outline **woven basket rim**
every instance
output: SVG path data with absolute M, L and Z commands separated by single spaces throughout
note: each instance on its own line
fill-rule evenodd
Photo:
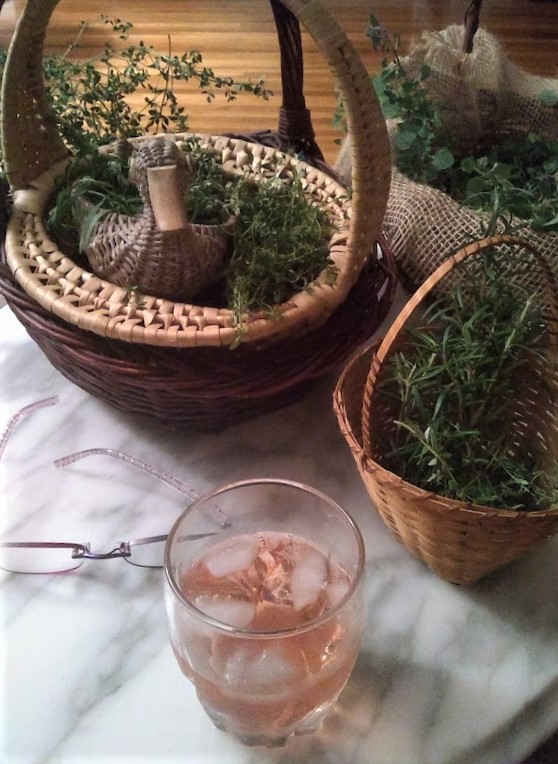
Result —
M 382 256 L 369 262 L 363 270 L 345 302 L 324 324 L 302 335 L 269 345 L 247 344 L 232 352 L 218 348 L 160 348 L 107 340 L 61 319 L 44 309 L 22 289 L 7 266 L 0 263 L 0 291 L 13 311 L 53 366 L 71 381 L 115 408 L 172 426 L 214 431 L 233 422 L 259 415 L 291 403 L 307 393 L 316 380 L 325 374 L 336 373 L 343 361 L 370 336 L 389 311 L 396 285 L 396 265 L 388 245 L 382 240 L 380 245 Z M 370 306 L 370 293 L 382 294 L 382 298 Z
M 6 243 L 6 259 L 17 281 L 43 307 L 68 321 L 102 336 L 131 342 L 178 347 L 233 344 L 238 334 L 234 326 L 233 311 L 228 307 L 215 308 L 180 302 L 142 293 L 141 301 L 147 308 L 136 308 L 127 290 L 87 270 L 62 253 L 44 230 L 43 210 L 59 176 L 70 159 L 62 162 L 55 171 L 47 171 L 34 183 L 34 189 L 14 192 L 14 210 L 8 225 Z M 271 165 L 270 178 L 295 172 L 307 186 L 313 204 L 334 209 L 336 228 L 330 243 L 330 255 L 340 271 L 334 286 L 328 284 L 325 269 L 309 286 L 309 291 L 296 293 L 277 308 L 280 318 L 271 317 L 263 310 L 248 312 L 241 337 L 243 342 L 274 335 L 281 336 L 294 325 L 311 324 L 316 316 L 326 318 L 332 306 L 341 303 L 353 281 L 354 274 L 346 256 L 347 220 L 350 214 L 346 188 L 323 171 L 297 158 L 273 148 L 231 137 L 185 133 L 159 136 L 180 142 L 196 134 L 203 144 L 221 154 L 223 171 L 235 176 L 253 170 L 239 163 L 252 156 L 262 158 L 267 166 Z M 42 247 L 22 247 L 23 226 L 29 227 L 29 215 Z M 135 145 L 154 136 L 129 139 Z M 254 171 L 253 176 L 258 183 L 258 174 Z

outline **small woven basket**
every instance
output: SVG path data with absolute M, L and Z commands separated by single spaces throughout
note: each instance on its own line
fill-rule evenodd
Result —
M 464 248 L 441 265 L 405 305 L 379 347 L 368 347 L 358 353 L 344 369 L 334 392 L 334 409 L 342 432 L 352 452 L 364 483 L 380 515 L 387 526 L 412 554 L 423 560 L 432 571 L 445 580 L 458 584 L 469 585 L 521 556 L 536 544 L 558 532 L 558 509 L 524 511 L 480 506 L 447 498 L 410 484 L 381 465 L 382 442 L 393 423 L 393 415 L 376 396 L 377 382 L 384 362 L 393 350 L 401 346 L 403 329 L 416 309 L 438 283 L 446 279 L 453 280 L 486 248 L 501 245 L 512 247 L 518 244 L 530 248 L 526 242 L 510 236 L 488 238 Z M 537 265 L 527 276 L 548 310 L 547 362 L 543 368 L 534 368 L 518 382 L 514 408 L 511 446 L 518 443 L 542 445 L 548 459 L 553 463 L 558 457 L 558 412 L 556 400 L 558 394 L 557 303 L 558 292 L 552 274 L 534 249 Z
M 283 405 L 297 398 L 310 382 L 336 366 L 378 327 L 393 301 L 396 281 L 394 261 L 388 246 L 376 247 L 390 182 L 390 149 L 383 117 L 366 72 L 347 37 L 317 0 L 271 0 L 280 43 L 283 95 L 278 130 L 239 135 L 199 136 L 220 157 L 225 171 L 264 174 L 266 166 L 287 179 L 295 172 L 302 178 L 311 202 L 325 207 L 331 216 L 344 221 L 332 238 L 330 251 L 339 268 L 339 278 L 333 288 L 325 284 L 325 274 L 320 275 L 317 288 L 299 293 L 278 308 L 279 320 L 257 311 L 246 316 L 239 348 L 228 350 L 238 337 L 230 310 L 170 301 L 158 295 L 142 295 L 141 305 L 134 304 L 126 290 L 79 267 L 48 238 L 43 221 L 46 198 L 70 157 L 47 106 L 42 78 L 43 38 L 57 0 L 29 0 L 16 29 L 4 75 L 2 118 L 3 150 L 14 203 L 6 241 L 6 268 L 2 268 L 0 286 L 8 302 L 50 360 L 68 378 L 122 411 L 145 414 L 168 425 L 212 428 Z M 352 200 L 317 148 L 303 93 L 300 18 L 328 60 L 347 105 L 354 146 L 354 171 Z

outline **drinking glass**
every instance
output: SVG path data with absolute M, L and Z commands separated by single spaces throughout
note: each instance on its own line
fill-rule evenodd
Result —
M 170 532 L 165 549 L 165 596 L 171 645 L 182 672 L 195 685 L 198 698 L 214 724 L 248 745 L 282 746 L 291 735 L 315 732 L 343 689 L 354 666 L 362 636 L 365 613 L 363 589 L 365 552 L 361 533 L 349 515 L 329 497 L 309 486 L 287 480 L 255 479 L 223 486 L 196 500 L 181 515 Z

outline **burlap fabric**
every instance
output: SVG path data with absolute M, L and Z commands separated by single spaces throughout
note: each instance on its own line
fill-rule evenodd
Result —
M 469 153 L 481 142 L 497 141 L 502 134 L 535 132 L 549 139 L 558 139 L 558 108 L 545 105 L 540 99 L 540 93 L 546 90 L 553 91 L 558 97 L 558 80 L 527 74 L 511 61 L 499 42 L 482 28 L 477 31 L 472 52 L 468 54 L 462 52 L 464 27 L 453 25 L 440 32 L 425 32 L 401 62 L 410 76 L 416 76 L 422 63 L 428 64 L 432 71 L 425 83 L 431 93 L 443 106 L 442 120 L 451 131 L 462 155 Z M 483 217 L 453 201 L 449 196 L 433 188 L 411 181 L 393 168 L 390 193 L 382 227 L 405 278 L 413 287 L 423 282 L 447 256 L 460 248 L 468 239 L 481 236 Z M 527 224 L 517 232 L 527 238 L 551 261 L 558 260 L 558 233 L 534 233 Z M 350 178 L 350 138 L 345 138 L 335 168 L 344 179 Z M 392 137 L 398 125 L 390 121 L 387 126 Z

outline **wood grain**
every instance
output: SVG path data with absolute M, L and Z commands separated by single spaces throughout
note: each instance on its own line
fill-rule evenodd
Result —
M 190 128 L 200 132 L 243 131 L 276 127 L 281 95 L 279 51 L 271 10 L 266 0 L 119 0 L 117 7 L 117 16 L 134 24 L 133 41 L 143 40 L 164 52 L 170 47 L 176 53 L 196 49 L 203 53 L 205 63 L 222 74 L 255 79 L 264 74 L 275 96 L 268 102 L 246 95 L 227 105 L 221 98 L 208 105 L 204 96 L 184 83 L 175 89 L 188 111 Z M 461 0 L 326 0 L 322 4 L 339 22 L 371 72 L 380 66 L 380 56 L 373 51 L 365 32 L 372 11 L 388 29 L 401 35 L 403 51 L 424 29 L 440 29 L 451 23 L 461 24 L 469 2 Z M 558 62 L 558 3 L 553 0 L 485 0 L 480 24 L 497 36 L 512 59 L 529 72 L 555 76 Z M 311 111 L 318 141 L 328 161 L 334 161 L 340 134 L 332 125 L 332 116 L 336 105 L 335 82 L 321 53 L 303 28 L 306 101 Z M 48 30 L 45 48 L 48 52 L 63 52 L 74 38 L 81 20 L 90 21 L 90 29 L 82 40 L 81 54 L 88 56 L 98 51 L 107 37 L 106 29 L 100 19 L 101 14 L 115 15 L 115 6 L 106 0 L 60 0 Z M 0 46 L 8 45 L 18 11 L 23 5 L 22 0 L 7 0 L 0 16 Z

